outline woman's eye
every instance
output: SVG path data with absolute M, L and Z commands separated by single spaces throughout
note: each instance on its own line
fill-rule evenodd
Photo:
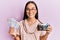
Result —
M 31 9 L 34 10 L 36 9 Z
M 26 10 L 28 11 L 32 10 L 32 11 L 37 9 L 32 8 L 32 9 L 27 8 Z
M 30 10 L 28 8 L 25 10 Z

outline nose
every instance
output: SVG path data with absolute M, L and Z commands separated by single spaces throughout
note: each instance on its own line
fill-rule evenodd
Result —
M 29 9 L 29 13 L 32 13 L 31 9 L 30 11 Z

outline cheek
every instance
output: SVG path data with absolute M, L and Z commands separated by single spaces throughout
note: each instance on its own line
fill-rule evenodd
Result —
M 26 12 L 27 16 L 29 13 L 30 12 Z
M 26 11 L 28 17 L 29 15 L 29 14 L 33 13 L 33 15 L 36 15 L 37 11 L 35 10 L 34 10 L 30 12 L 28 11 Z
M 37 11 L 33 11 L 33 12 L 36 16 Z
M 29 12 L 26 12 L 27 16 L 29 16 Z

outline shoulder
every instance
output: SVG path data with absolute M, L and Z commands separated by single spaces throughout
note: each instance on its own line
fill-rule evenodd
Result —
M 21 23 L 22 25 L 23 20 L 22 20 L 18 22 L 20 26 Z
M 19 26 L 23 26 L 23 24 L 24 20 L 20 20 L 22 21 L 18 22 Z

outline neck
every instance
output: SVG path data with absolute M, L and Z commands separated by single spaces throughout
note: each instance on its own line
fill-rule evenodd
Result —
M 28 18 L 27 20 L 31 22 L 34 21 L 36 21 L 36 18 Z
M 28 18 L 27 21 L 29 25 L 35 24 L 34 23 L 38 20 L 36 18 Z

